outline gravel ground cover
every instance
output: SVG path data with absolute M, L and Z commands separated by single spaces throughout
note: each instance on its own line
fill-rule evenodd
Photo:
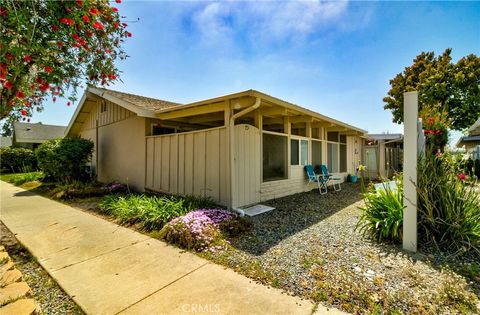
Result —
M 273 206 L 275 210 L 250 218 L 254 226 L 250 232 L 238 238 L 229 240 L 232 246 L 227 250 L 202 255 L 216 262 L 225 265 L 262 283 L 280 288 L 291 294 L 354 313 L 419 314 L 473 314 L 479 312 L 480 274 L 480 255 L 455 257 L 430 247 L 421 249 L 419 253 L 413 255 L 402 251 L 397 245 L 381 245 L 364 238 L 355 230 L 360 214 L 358 206 L 362 204 L 359 185 L 343 183 L 341 192 L 330 192 L 325 196 L 319 196 L 318 190 L 286 197 L 265 204 Z
M 11 233 L 0 220 L 0 244 L 4 246 L 14 262 L 17 269 L 23 274 L 23 278 L 32 289 L 33 297 L 40 306 L 41 310 L 41 314 L 64 314 L 79 315 L 84 314 L 76 304 L 58 285 L 36 261 L 34 257 L 30 255 L 28 251 L 20 245 L 12 233 Z

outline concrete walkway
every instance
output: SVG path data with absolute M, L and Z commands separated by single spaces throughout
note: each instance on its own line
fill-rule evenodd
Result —
M 42 266 L 75 301 L 88 314 L 203 314 L 207 313 L 224 314 L 311 314 L 313 305 L 309 302 L 283 294 L 280 290 L 268 288 L 230 270 L 204 260 L 193 254 L 182 251 L 157 240 L 76 209 L 34 194 L 0 180 L 1 200 L 0 219 L 15 234 L 17 238 L 38 260 Z M 316 312 L 332 314 L 338 311 L 321 308 Z

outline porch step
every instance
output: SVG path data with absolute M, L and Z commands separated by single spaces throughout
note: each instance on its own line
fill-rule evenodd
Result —
M 270 211 L 276 209 L 273 207 L 259 204 L 257 205 L 243 209 L 242 209 L 246 215 L 251 217 L 262 213 Z

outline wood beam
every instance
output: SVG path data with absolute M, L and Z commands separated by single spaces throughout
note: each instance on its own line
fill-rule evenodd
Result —
M 224 111 L 226 105 L 222 102 L 219 103 L 211 104 L 196 107 L 192 107 L 184 109 L 179 108 L 178 110 L 164 113 L 158 113 L 157 115 L 159 119 L 166 120 L 200 115 Z
M 326 122 L 316 122 L 312 123 L 312 128 L 330 128 L 335 126 L 335 124 L 334 123 Z
M 288 114 L 288 109 L 281 107 L 272 107 L 268 108 L 262 108 L 261 111 L 263 116 L 287 116 Z
M 312 123 L 314 121 L 314 117 L 311 116 L 307 116 L 304 115 L 300 116 L 296 116 L 290 117 L 290 122 L 292 123 L 296 123 L 305 122 Z
M 332 128 L 327 128 L 326 131 L 329 132 L 344 132 L 349 130 L 348 128 L 342 127 L 330 127 Z
M 223 121 L 224 119 L 224 111 L 210 114 L 202 115 L 190 118 L 186 121 L 189 123 L 202 123 L 216 121 Z
M 284 118 L 280 117 L 274 118 L 269 118 L 263 117 L 263 122 L 265 125 L 282 124 L 284 123 Z

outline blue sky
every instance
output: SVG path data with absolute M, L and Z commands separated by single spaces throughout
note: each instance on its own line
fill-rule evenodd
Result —
M 125 1 L 117 7 L 128 21 L 141 20 L 128 26 L 133 35 L 124 46 L 131 57 L 119 63 L 123 82 L 118 82 L 113 89 L 184 103 L 249 89 L 256 89 L 375 133 L 402 131 L 402 126 L 392 123 L 390 111 L 384 111 L 382 99 L 389 89 L 389 80 L 411 63 L 414 57 L 423 51 L 433 51 L 438 54 L 448 47 L 452 48 L 454 61 L 470 53 L 480 54 L 480 2 L 333 2 L 254 1 L 195 2 Z M 32 122 L 67 125 L 77 105 L 68 107 L 58 100 L 56 104 L 48 103 L 44 112 L 34 114 Z

